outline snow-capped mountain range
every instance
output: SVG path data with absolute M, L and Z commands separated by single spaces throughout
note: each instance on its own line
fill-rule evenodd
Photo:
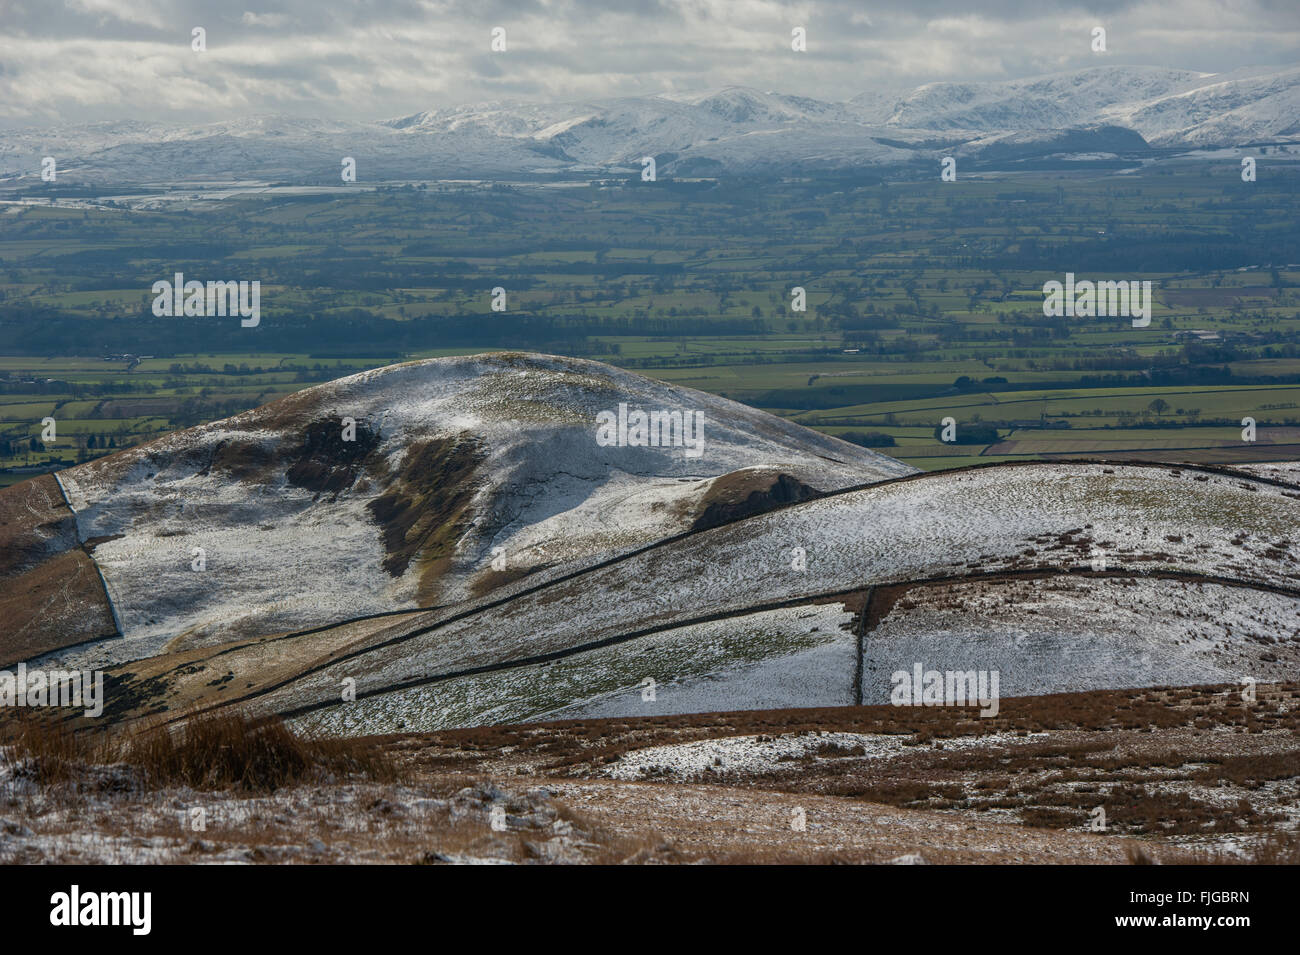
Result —
M 56 157 L 61 182 L 173 182 L 191 179 L 267 179 L 293 182 L 338 181 L 343 156 L 356 159 L 358 182 L 448 178 L 492 179 L 542 174 L 623 175 L 639 169 L 642 156 L 656 156 L 659 175 L 685 177 L 744 171 L 799 172 L 924 160 L 947 154 L 1011 158 L 1069 153 L 1136 153 L 1151 147 L 1196 148 L 1300 140 L 1300 66 L 1212 74 L 1158 67 L 1102 67 L 1013 81 L 928 84 L 911 89 L 866 92 L 838 103 L 745 88 L 556 104 L 486 103 L 443 108 L 373 123 L 262 116 L 194 126 L 130 121 L 0 131 L 0 179 L 39 182 L 42 156 Z

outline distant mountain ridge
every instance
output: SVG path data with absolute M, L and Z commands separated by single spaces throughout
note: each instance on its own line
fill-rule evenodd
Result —
M 344 155 L 357 159 L 359 182 L 431 178 L 494 178 L 548 174 L 629 175 L 646 155 L 657 157 L 660 175 L 695 175 L 715 172 L 812 171 L 904 162 L 956 151 L 974 158 L 996 143 L 994 154 L 1005 158 L 1008 143 L 1016 143 L 1019 155 L 1140 150 L 1147 147 L 1195 148 L 1300 139 L 1300 66 L 1212 74 L 1158 67 L 1121 66 L 1096 68 L 1009 81 L 939 82 L 888 93 L 873 90 L 838 103 L 741 87 L 571 103 L 539 104 L 493 102 L 441 108 L 374 123 L 261 116 L 195 127 L 131 121 L 0 131 L 0 179 L 39 182 L 40 158 L 53 155 L 66 181 L 163 182 L 200 178 L 336 181 Z

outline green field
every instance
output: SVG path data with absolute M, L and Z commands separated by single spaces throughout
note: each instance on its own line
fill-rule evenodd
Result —
M 767 409 L 828 433 L 886 435 L 885 451 L 925 468 L 951 467 L 980 459 L 1139 453 L 1172 459 L 1245 460 L 1300 456 L 1300 191 L 1286 171 L 1246 188 L 1232 170 L 1203 162 L 1129 175 L 1080 171 L 1007 172 L 950 184 L 909 179 L 655 185 L 660 188 L 445 187 L 303 197 L 242 199 L 146 212 L 98 206 L 0 205 L 0 483 L 248 408 L 333 377 L 403 359 L 510 349 L 591 357 Z M 261 281 L 261 323 L 247 330 L 234 318 L 156 318 L 150 310 L 152 283 L 180 271 L 188 278 Z M 1128 318 L 1044 317 L 1042 283 L 1068 272 L 1095 279 L 1150 280 L 1154 298 L 1150 326 L 1135 329 Z M 993 429 L 988 442 L 947 445 L 934 432 L 948 416 L 962 429 Z M 58 441 L 39 441 L 44 417 L 57 420 Z M 507 310 L 491 311 L 491 288 L 507 289 Z M 1257 421 L 1257 441 L 1241 441 L 1242 417 Z M 806 312 L 790 308 L 794 286 L 806 289 Z

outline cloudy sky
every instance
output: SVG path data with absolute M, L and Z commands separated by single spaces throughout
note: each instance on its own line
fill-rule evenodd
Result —
M 362 119 L 391 117 L 440 106 L 490 100 L 573 100 L 742 85 L 839 101 L 871 88 L 936 81 L 1009 78 L 1112 63 L 1149 64 L 1215 72 L 1300 62 L 1300 0 L 899 0 L 778 2 L 771 0 L 0 0 L 0 123 L 7 126 L 122 119 L 205 122 L 261 112 Z M 1106 27 L 1108 52 L 1101 57 L 1089 49 L 1093 26 Z M 789 47 L 792 27 L 807 30 L 807 53 L 797 54 Z M 491 52 L 492 28 L 505 28 L 507 52 Z M 191 49 L 195 27 L 206 30 L 206 52 Z

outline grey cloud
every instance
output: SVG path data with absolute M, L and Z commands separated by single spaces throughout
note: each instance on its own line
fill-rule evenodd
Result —
M 488 99 L 568 100 L 742 84 L 836 101 L 879 86 L 1014 77 L 1111 63 L 1144 64 L 1210 71 L 1293 63 L 1300 48 L 1300 5 L 1291 0 L 1091 0 L 986 0 L 974 4 L 957 0 L 811 0 L 807 2 L 702 0 L 239 0 L 65 0 L 0 0 L 0 123 L 7 125 L 97 119 L 220 121 L 248 111 L 369 119 Z M 1095 24 L 1107 26 L 1110 51 L 1104 61 L 1090 54 L 1088 29 Z M 499 24 L 508 30 L 509 52 L 491 54 L 488 31 Z M 789 51 L 789 28 L 808 27 L 808 53 Z M 189 51 L 191 27 L 207 29 L 208 53 Z

